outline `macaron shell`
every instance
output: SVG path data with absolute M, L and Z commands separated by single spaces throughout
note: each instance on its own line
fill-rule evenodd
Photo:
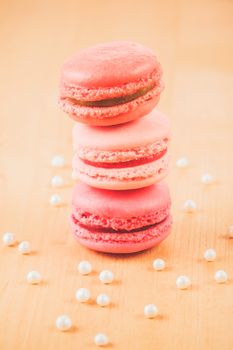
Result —
M 166 238 L 169 234 L 171 230 L 172 220 L 171 216 L 170 216 L 162 222 L 142 232 L 142 231 L 131 233 L 124 234 L 120 233 L 108 233 L 110 234 L 102 233 L 94 233 L 94 234 L 87 230 L 79 227 L 72 223 L 72 231 L 74 236 L 80 244 L 90 249 L 102 252 L 111 253 L 132 253 L 142 251 L 153 247 L 157 245 Z
M 72 201 L 72 205 L 77 208 L 90 213 L 102 216 L 106 216 L 112 218 L 126 218 L 139 217 L 170 207 L 171 200 L 168 186 L 165 181 L 158 182 L 158 184 L 143 188 L 134 190 L 123 191 L 103 190 L 89 186 L 80 182 L 76 184 L 73 190 Z
M 98 150 L 116 150 L 129 149 L 146 145 L 153 143 L 162 139 L 170 139 L 171 133 L 170 123 L 167 117 L 163 113 L 158 110 L 153 110 L 143 118 L 127 123 L 127 124 L 109 127 L 89 127 L 83 124 L 76 123 L 73 128 L 73 143 L 74 151 L 81 147 Z
M 122 41 L 112 41 L 114 42 L 101 43 L 80 51 L 68 60 L 64 65 L 62 71 L 62 81 L 65 81 L 69 85 L 89 88 L 112 87 L 124 85 L 130 82 L 136 82 L 145 77 L 147 77 L 158 67 L 158 62 L 154 54 L 151 50 L 140 44 L 132 42 Z

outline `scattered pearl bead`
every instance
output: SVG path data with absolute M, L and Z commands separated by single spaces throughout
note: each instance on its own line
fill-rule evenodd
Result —
M 182 289 L 187 289 L 191 284 L 190 278 L 188 276 L 182 275 L 183 276 L 179 276 L 176 280 L 176 284 L 177 288 Z
M 149 304 L 145 306 L 144 309 L 144 313 L 145 317 L 150 318 L 155 318 L 158 314 L 158 307 L 157 309 L 156 305 L 152 304 Z
M 184 208 L 185 212 L 190 213 L 192 213 L 196 211 L 197 210 L 197 206 L 195 202 L 193 200 L 189 199 L 187 200 L 186 200 L 184 204 Z
M 109 270 L 104 270 L 100 272 L 99 277 L 100 281 L 105 284 L 109 284 L 113 281 L 114 277 L 113 273 Z
M 160 271 L 164 269 L 165 267 L 165 261 L 162 259 L 158 259 L 160 258 L 156 259 L 153 261 L 153 268 L 158 271 Z
M 90 291 L 86 288 L 81 288 L 77 290 L 76 295 L 76 299 L 80 302 L 87 302 L 90 298 Z
M 66 315 L 63 315 L 59 316 L 56 320 L 56 327 L 61 331 L 68 331 L 72 326 L 72 322 L 70 318 Z
M 78 268 L 79 273 L 83 274 L 81 275 L 86 275 L 91 273 L 92 271 L 92 266 L 90 262 L 88 261 L 80 261 L 80 263 L 79 263 L 77 268 Z
M 63 156 L 61 155 L 57 155 L 53 156 L 53 157 L 51 161 L 51 165 L 54 167 L 55 167 L 59 168 L 64 166 L 65 165 L 65 161 Z
M 41 276 L 39 272 L 37 271 L 32 271 L 27 274 L 27 279 L 28 283 L 33 284 L 39 284 L 41 281 Z
M 183 157 L 179 159 L 176 161 L 176 166 L 179 168 L 186 168 L 189 164 L 189 160 L 185 157 Z
M 228 230 L 229 234 L 229 238 L 233 238 L 233 225 L 231 226 L 229 226 Z
M 100 294 L 99 296 L 98 294 L 96 301 L 98 305 L 102 307 L 106 306 L 110 304 L 110 299 L 108 295 L 104 294 Z
M 228 278 L 228 274 L 223 270 L 218 270 L 217 272 L 216 270 L 214 277 L 217 283 L 224 283 L 226 282 Z
M 94 340 L 95 344 L 98 346 L 104 346 L 108 344 L 109 340 L 107 336 L 108 335 L 106 335 L 102 333 L 99 333 L 95 335 Z
M 202 183 L 206 185 L 212 184 L 214 181 L 214 180 L 213 176 L 207 173 L 207 174 L 202 175 L 201 180 Z
M 22 241 L 18 246 L 18 251 L 22 254 L 29 254 L 31 251 L 30 243 L 27 241 Z
M 57 175 L 55 176 L 53 176 L 51 180 L 51 185 L 54 187 L 59 187 L 63 186 L 64 182 L 63 178 L 61 176 Z
M 57 194 L 53 194 L 52 196 L 51 194 L 50 200 L 50 204 L 53 206 L 60 206 L 62 202 L 61 196 Z
M 211 249 L 207 249 L 204 253 L 204 259 L 209 262 L 214 261 L 216 258 L 216 252 L 215 250 L 210 248 Z
M 4 245 L 7 246 L 13 246 L 16 242 L 15 236 L 14 233 L 8 232 L 7 232 L 3 234 L 3 236 L 2 240 Z

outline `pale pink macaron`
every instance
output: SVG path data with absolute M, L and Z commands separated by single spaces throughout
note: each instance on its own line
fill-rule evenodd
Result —
M 143 116 L 151 111 L 159 101 L 160 94 L 163 89 L 162 74 L 161 66 L 152 50 L 138 43 L 123 41 L 117 41 L 99 44 L 82 50 L 73 56 L 63 65 L 61 77 L 60 92 L 59 102 L 62 109 L 75 120 L 92 125 L 99 125 L 103 126 L 119 124 L 127 122 Z
M 149 186 L 159 181 L 167 175 L 168 171 L 169 156 L 168 151 L 170 136 L 170 125 L 168 119 L 159 111 L 153 110 L 151 113 L 144 117 L 128 123 L 115 126 L 103 127 L 92 127 L 77 123 L 73 129 L 73 141 L 75 154 L 73 160 L 73 167 L 74 177 L 92 186 L 105 189 L 122 190 L 132 189 Z
M 72 231 L 75 238 L 83 245 L 91 249 L 103 252 L 114 253 L 132 253 L 150 248 L 158 244 L 167 237 L 170 232 L 172 220 L 170 213 L 170 196 L 167 184 L 163 181 L 155 185 L 135 190 L 121 191 L 103 190 L 91 187 L 83 183 L 77 183 L 73 191 L 72 206 Z

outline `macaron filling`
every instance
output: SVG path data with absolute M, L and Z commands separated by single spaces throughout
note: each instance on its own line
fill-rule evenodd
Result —
M 157 160 L 161 158 L 167 151 L 167 149 L 165 149 L 161 151 L 147 157 L 143 157 L 138 159 L 131 160 L 120 162 L 110 162 L 112 163 L 106 162 L 97 162 L 91 161 L 84 159 L 81 160 L 86 164 L 97 167 L 102 168 L 109 168 L 107 169 L 114 168 L 127 168 L 141 165 L 149 163 Z
M 143 96 L 153 89 L 156 85 L 155 83 L 152 84 L 146 87 L 140 89 L 134 93 L 131 94 L 118 97 L 100 100 L 91 101 L 85 100 L 80 100 L 73 98 L 67 98 L 70 102 L 80 106 L 93 107 L 109 107 L 116 106 L 118 105 L 127 103 L 132 101 L 138 98 Z

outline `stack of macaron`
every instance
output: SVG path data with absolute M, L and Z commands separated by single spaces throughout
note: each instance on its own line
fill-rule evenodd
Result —
M 154 108 L 158 103 L 163 87 L 161 66 L 153 52 L 149 49 L 137 43 L 119 41 L 96 45 L 83 50 L 72 57 L 64 64 L 62 71 L 59 102 L 62 109 L 76 121 L 73 130 L 73 143 L 74 147 L 73 170 L 74 177 L 78 180 L 73 190 L 71 224 L 74 237 L 83 245 L 94 250 L 111 253 L 131 253 L 151 248 L 167 237 L 171 229 L 171 221 L 170 209 L 171 203 L 168 185 L 162 180 L 168 174 L 170 127 L 168 120 L 163 114 Z

